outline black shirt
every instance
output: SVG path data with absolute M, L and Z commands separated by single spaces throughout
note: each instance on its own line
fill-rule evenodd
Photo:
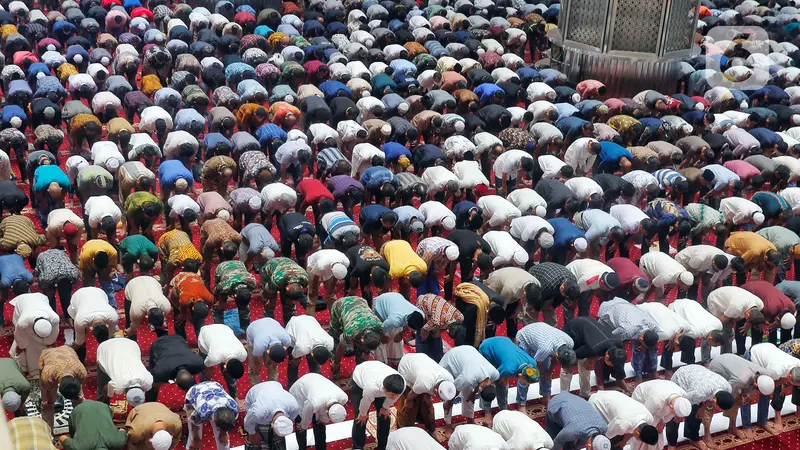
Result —
M 557 180 L 549 179 L 542 179 L 535 185 L 535 191 L 543 198 L 547 201 L 547 208 L 550 210 L 562 208 L 566 202 L 573 197 L 571 190 L 563 183 Z
M 575 352 L 578 359 L 603 356 L 608 350 L 614 347 L 624 349 L 623 341 L 613 336 L 613 329 L 599 322 L 595 319 L 590 317 L 578 317 L 568 322 L 564 327 L 563 331 L 573 339 Z
M 349 260 L 349 276 L 361 277 L 369 275 L 373 267 L 377 266 L 383 268 L 388 272 L 390 267 L 387 261 L 372 247 L 365 245 L 358 245 L 347 250 L 346 254 Z
M 620 195 L 626 185 L 630 185 L 630 189 L 634 189 L 633 185 L 629 182 L 618 176 L 611 174 L 603 173 L 605 174 L 599 174 L 594 176 L 593 179 L 595 181 L 602 187 L 604 192 L 614 191 Z
M 28 204 L 29 199 L 21 189 L 17 186 L 15 182 L 8 180 L 0 181 L 0 207 L 14 211 L 18 209 L 21 209 Z
M 281 238 L 281 240 L 295 242 L 301 234 L 309 234 L 313 237 L 316 235 L 314 225 L 309 222 L 304 214 L 294 212 L 283 214 L 278 221 L 278 226 Z
M 487 255 L 491 253 L 492 249 L 489 243 L 482 238 L 478 233 L 470 230 L 461 230 L 457 229 L 452 231 L 446 238 L 458 246 L 460 254 L 459 259 L 463 259 L 472 260 L 476 251 L 480 248 Z
M 205 367 L 204 362 L 204 358 L 190 349 L 186 340 L 182 337 L 178 335 L 165 335 L 156 339 L 153 343 L 150 348 L 149 370 L 153 376 L 155 382 L 166 382 L 175 378 L 179 369 L 186 369 L 192 374 L 197 374 L 203 371 Z
M 412 149 L 412 156 L 415 167 L 420 169 L 435 166 L 438 160 L 444 160 L 445 156 L 441 149 L 434 145 L 430 144 L 425 144 Z

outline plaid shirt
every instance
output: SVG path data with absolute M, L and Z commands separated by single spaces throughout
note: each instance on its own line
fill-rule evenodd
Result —
M 450 262 L 445 255 L 445 250 L 452 245 L 457 247 L 455 243 L 444 238 L 438 237 L 430 237 L 422 240 L 418 243 L 416 252 L 426 263 L 430 267 L 434 266 L 437 268 L 445 267 Z
M 713 398 L 718 391 L 732 392 L 732 388 L 729 382 L 723 377 L 700 365 L 693 364 L 680 367 L 676 370 L 671 379 L 675 383 L 686 391 L 685 397 L 694 405 L 698 405 Z
M 553 307 L 557 307 L 563 299 L 560 290 L 562 283 L 569 278 L 577 283 L 576 277 L 564 266 L 560 264 L 549 262 L 534 265 L 529 271 L 539 282 L 542 301 L 553 299 Z
M 573 349 L 574 342 L 567 334 L 562 331 L 543 322 L 537 322 L 525 326 L 518 332 L 516 337 L 518 345 L 527 353 L 533 357 L 538 363 L 544 361 L 553 356 L 558 348 L 565 345 Z
M 10 439 L 15 449 L 36 450 L 55 450 L 56 448 L 53 443 L 51 430 L 48 424 L 40 418 L 34 417 L 17 417 L 8 423 Z
M 548 405 L 546 416 L 547 420 L 562 428 L 554 438 L 553 450 L 560 450 L 566 446 L 573 448 L 581 448 L 590 437 L 599 434 L 605 434 L 607 430 L 607 424 L 597 412 L 587 401 L 576 395 L 567 392 L 563 392 L 552 397 Z

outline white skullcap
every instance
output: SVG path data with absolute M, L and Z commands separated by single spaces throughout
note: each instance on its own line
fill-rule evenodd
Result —
M 445 230 L 450 231 L 454 229 L 456 225 L 456 223 L 455 218 L 448 216 L 449 217 L 445 217 L 442 221 L 442 226 L 443 226 Z
M 610 441 L 606 436 L 602 435 L 598 435 L 593 438 L 592 443 L 592 450 L 611 450 L 611 445 Z
M 105 164 L 110 172 L 116 171 L 119 167 L 120 165 L 119 161 L 115 158 L 108 158 L 110 159 L 106 160 Z
M 53 327 L 50 321 L 44 318 L 40 318 L 34 321 L 33 327 L 33 331 L 36 336 L 43 339 L 49 337 L 53 331 Z
M 690 401 L 684 397 L 680 397 L 675 400 L 673 407 L 673 410 L 677 418 L 682 418 L 687 417 L 691 413 L 692 405 Z
M 402 114 L 404 114 L 409 110 L 410 106 L 408 103 L 404 102 L 402 102 L 397 106 L 397 110 Z
M 791 117 L 790 122 L 791 120 L 792 125 L 800 125 L 800 115 L 796 114 L 793 114 Z
M 757 379 L 757 384 L 759 392 L 764 395 L 767 396 L 771 395 L 774 391 L 775 387 L 775 383 L 773 379 L 766 375 L 760 375 Z
M 337 280 L 341 280 L 344 279 L 347 274 L 347 268 L 342 263 L 338 262 L 337 262 L 335 263 L 334 263 L 331 269 L 333 275 Z
M 423 232 L 424 230 L 424 224 L 421 220 L 417 220 L 412 223 L 411 224 L 411 232 L 416 233 L 418 234 Z
M 328 416 L 332 424 L 333 423 L 339 423 L 344 421 L 346 417 L 346 411 L 345 407 L 340 404 L 336 403 L 337 404 L 331 405 L 328 409 Z
M 445 248 L 445 249 L 444 253 L 449 262 L 450 261 L 454 261 L 460 256 L 460 252 L 458 246 L 456 245 L 450 245 Z
M 286 95 L 284 98 L 284 101 L 291 104 L 294 102 L 294 97 L 290 95 Z
M 539 244 L 543 249 L 547 249 L 551 248 L 554 244 L 554 239 L 553 235 L 548 232 L 543 232 L 539 237 Z
M 293 432 L 293 421 L 285 416 L 281 416 L 276 418 L 272 426 L 275 432 L 279 437 L 283 437 L 287 436 Z
M 187 188 L 188 187 L 188 183 L 186 179 L 182 178 L 179 178 L 175 183 L 175 187 L 182 190 Z
M 705 107 L 705 105 L 701 102 L 696 102 L 695 105 L 694 109 L 700 111 L 704 111 Z
M 519 266 L 521 266 L 527 263 L 529 259 L 529 255 L 523 250 L 517 250 L 513 255 L 513 259 L 515 264 Z
M 152 445 L 154 450 L 169 450 L 172 445 L 173 438 L 168 431 L 164 430 L 158 430 L 153 436 L 150 441 Z
M 456 132 L 461 132 L 464 130 L 465 126 L 464 122 L 460 121 L 456 121 L 454 127 Z
M 19 119 L 21 118 L 15 116 L 10 119 L 10 125 L 11 123 L 12 127 L 17 128 L 21 127 L 22 123 L 22 119 Z
M 441 400 L 445 401 L 449 401 L 456 397 L 456 388 L 453 382 L 448 381 L 444 381 L 439 384 L 438 389 L 438 394 Z
M 5 393 L 2 397 L 2 403 L 5 410 L 12 412 L 16 411 L 20 408 L 21 404 L 21 396 L 15 392 L 11 391 Z
M 385 136 L 389 136 L 391 133 L 392 129 L 391 125 L 387 123 L 381 127 L 381 133 Z M 398 111 L 400 108 L 401 107 L 398 107 Z
M 758 226 L 762 224 L 765 220 L 765 218 L 764 214 L 760 212 L 757 212 L 752 215 L 754 224 Z
M 261 209 L 262 204 L 262 200 L 260 196 L 252 196 L 248 201 L 248 205 L 252 211 L 257 211 Z
M 546 208 L 540 205 L 537 205 L 534 209 L 534 211 L 535 215 L 543 219 L 546 215 L 546 211 L 547 212 Z
M 371 96 L 371 92 L 365 89 L 361 92 L 361 96 L 364 98 Z
M 748 107 L 748 103 L 746 101 L 742 101 L 740 104 L 740 109 L 747 109 Z
M 101 59 L 101 63 L 104 67 L 105 66 L 109 65 L 110 62 L 108 57 L 102 57 Z
M 73 57 L 75 63 L 78 64 L 82 63 L 83 59 L 83 56 L 80 54 L 78 54 Z
M 789 330 L 793 329 L 796 323 L 796 318 L 792 313 L 788 312 L 782 316 L 780 323 L 782 329 Z
M 374 41 L 370 39 L 368 39 L 364 42 L 364 46 L 368 48 L 370 48 L 374 45 Z
M 689 134 L 693 131 L 693 127 L 691 125 L 687 124 L 686 124 L 682 126 L 685 133 Z
M 583 238 L 578 238 L 574 240 L 573 245 L 576 251 L 580 253 L 582 253 L 587 250 L 588 245 L 587 241 Z
M 227 210 L 223 209 L 221 209 L 216 213 L 216 217 L 223 220 L 228 221 L 230 218 L 230 214 Z
M 47 46 L 47 50 L 50 51 L 54 51 L 56 50 L 56 46 L 52 44 L 50 44 Z
M 52 107 L 47 107 L 46 109 L 45 107 L 44 114 L 45 118 L 50 119 L 52 119 L 55 115 L 55 109 Z
M 577 103 L 580 102 L 580 95 L 578 93 L 574 93 L 572 96 L 572 99 L 573 103 Z
M 273 250 L 270 248 L 265 246 L 262 250 L 261 253 L 262 257 L 266 260 L 272 259 L 275 255 Z
M 41 79 L 45 77 L 47 75 L 43 72 L 38 72 L 36 76 L 37 79 Z
M 145 399 L 145 394 L 143 390 L 139 387 L 135 387 L 130 389 L 126 393 L 126 398 L 129 404 L 133 407 L 137 406 L 144 403 Z
M 679 276 L 679 280 L 685 285 L 688 286 L 693 285 L 694 281 L 694 277 L 693 274 L 687 271 L 683 271 Z

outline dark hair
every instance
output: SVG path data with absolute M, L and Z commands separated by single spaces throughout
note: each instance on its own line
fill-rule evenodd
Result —
M 192 308 L 191 315 L 193 319 L 204 319 L 208 316 L 209 312 L 209 308 L 206 302 L 198 301 L 193 304 Z
M 774 173 L 776 177 L 784 180 L 788 180 L 791 176 L 791 173 L 788 167 L 784 165 L 780 165 L 775 169 Z
M 707 337 L 708 338 L 719 344 L 723 343 L 724 336 L 723 332 L 720 330 L 715 329 L 711 331 Z
M 534 162 L 533 158 L 529 157 L 523 157 L 520 162 L 520 166 L 524 171 L 529 172 L 533 170 L 534 168 Z
M 178 387 L 187 392 L 196 383 L 195 378 L 188 370 L 184 369 L 180 369 L 176 376 L 175 381 Z
M 649 184 L 645 189 L 648 198 L 654 198 L 658 196 L 660 194 L 661 190 L 658 184 Z
M 719 270 L 721 270 L 726 269 L 729 263 L 729 261 L 726 255 L 720 254 L 714 257 L 712 261 L 714 266 Z
M 488 404 L 492 402 L 496 398 L 497 394 L 496 388 L 494 384 L 487 384 L 480 392 L 480 396 L 481 400 L 482 400 Z
M 407 323 L 409 327 L 413 330 L 417 331 L 421 329 L 425 323 L 424 316 L 419 311 L 415 311 L 407 316 Z
M 682 219 L 678 224 L 677 229 L 679 236 L 687 236 L 691 232 L 692 226 L 690 221 L 685 219 Z
M 152 257 L 147 254 L 144 254 L 140 256 L 139 266 L 141 271 L 148 271 L 152 269 L 153 269 L 154 265 L 155 265 L 155 261 Z
M 108 266 L 109 262 L 109 255 L 103 251 L 98 251 L 95 255 L 93 259 L 94 264 L 97 269 L 103 270 Z
M 68 375 L 63 377 L 59 383 L 58 391 L 64 398 L 73 401 L 78 399 L 82 391 L 82 385 L 80 381 L 76 378 L 70 375 Z
M 565 208 L 567 213 L 571 215 L 580 210 L 580 202 L 575 199 L 571 199 L 566 202 Z
M 641 441 L 645 444 L 650 445 L 657 445 L 660 435 L 658 429 L 651 425 L 647 424 L 642 424 L 639 429 L 639 437 Z
M 152 202 L 149 202 L 144 205 L 142 209 L 145 216 L 150 217 L 148 218 L 153 218 L 159 215 L 159 208 L 157 204 Z
M 236 359 L 232 359 L 227 361 L 225 365 L 225 373 L 232 378 L 237 379 L 241 378 L 244 374 L 244 365 L 240 360 Z
M 564 165 L 560 170 L 560 174 L 565 178 L 572 178 L 574 175 L 574 169 L 573 167 L 569 165 Z
M 525 288 L 525 296 L 527 304 L 534 304 L 538 303 L 541 299 L 541 293 L 539 287 L 533 283 L 529 283 Z
M 735 404 L 735 400 L 733 396 L 730 392 L 724 391 L 720 391 L 715 394 L 715 398 L 717 403 L 721 410 L 728 410 L 732 408 Z
M 689 187 L 688 181 L 683 179 L 678 179 L 680 180 L 676 180 L 673 184 L 673 189 L 681 193 L 685 193 L 688 191 Z
M 730 260 L 730 265 L 733 271 L 734 272 L 739 273 L 743 272 L 746 268 L 746 263 L 744 259 L 740 257 L 736 256 Z
M 406 386 L 405 381 L 400 374 L 392 374 L 383 379 L 383 384 L 384 391 L 391 393 L 401 395 L 404 391 Z
M 276 363 L 281 363 L 286 359 L 287 353 L 286 349 L 280 344 L 276 344 L 268 347 L 268 353 L 270 360 Z
M 92 328 L 92 333 L 99 344 L 109 339 L 109 330 L 108 326 L 104 323 L 97 323 Z
M 635 186 L 631 183 L 624 183 L 621 189 L 621 195 L 625 197 L 631 197 L 635 195 L 636 194 L 636 190 Z
M 705 169 L 702 174 L 703 181 L 704 180 L 708 182 L 712 182 L 715 178 L 715 176 L 713 172 L 709 169 Z
M 380 344 L 381 339 L 380 334 L 374 331 L 368 331 L 363 338 L 363 344 L 366 349 L 371 351 L 376 349 Z
M 183 271 L 188 272 L 196 272 L 199 270 L 202 263 L 200 260 L 196 259 L 188 259 L 183 262 Z
M 24 294 L 29 292 L 30 284 L 24 280 L 20 279 L 16 280 L 12 283 L 12 291 L 15 296 Z
M 305 290 L 303 286 L 298 283 L 292 283 L 286 286 L 286 296 L 291 299 L 296 300 L 301 300 L 305 293 Z
M 186 209 L 183 214 L 183 219 L 186 221 L 190 223 L 195 221 L 196 219 L 197 221 L 198 216 L 197 212 L 192 209 Z
M 493 261 L 492 257 L 488 254 L 481 252 L 477 258 L 477 265 L 479 269 L 483 272 L 489 270 L 493 267 Z
M 777 265 L 780 261 L 780 255 L 778 251 L 774 249 L 771 249 L 766 252 L 766 255 L 767 261 L 775 265 Z
M 758 310 L 754 309 L 750 311 L 748 321 L 751 327 L 757 327 L 763 325 L 765 321 L 765 319 L 762 312 Z
M 383 268 L 378 266 L 374 266 L 371 270 L 371 279 L 374 285 L 379 288 L 383 288 L 386 284 L 388 280 L 388 272 Z
M 214 423 L 216 427 L 223 431 L 229 431 L 234 429 L 237 416 L 238 416 L 238 411 L 234 411 L 233 409 L 225 407 L 221 407 L 214 412 Z
M 390 198 L 394 197 L 394 196 L 396 192 L 396 188 L 394 184 L 388 183 L 384 183 L 381 187 L 381 191 L 385 196 Z
M 423 284 L 425 280 L 425 276 L 421 273 L 417 271 L 412 271 L 408 276 L 411 286 L 415 288 L 419 288 Z
M 572 279 L 567 279 L 563 282 L 564 292 L 564 296 L 569 299 L 577 299 L 580 295 L 580 290 L 578 285 L 576 281 Z
M 620 241 L 625 238 L 626 233 L 625 232 L 622 227 L 616 226 L 611 229 L 610 234 L 612 239 L 616 241 Z
M 453 340 L 457 345 L 465 339 L 466 339 L 466 333 L 467 331 L 465 326 L 461 323 L 452 323 L 448 328 L 448 334 Z
M 106 216 L 101 219 L 100 227 L 106 234 L 110 235 L 116 233 L 116 222 L 112 216 Z
M 381 216 L 381 221 L 386 221 L 392 224 L 393 225 L 397 223 L 398 219 L 398 214 L 393 211 L 389 211 L 385 213 Z
M 148 322 L 154 327 L 163 327 L 165 319 L 164 314 L 159 308 L 150 308 L 147 314 Z
M 311 354 L 313 359 L 317 364 L 321 365 L 330 359 L 330 351 L 326 347 L 322 346 L 317 346 L 312 349 Z
M 648 330 L 643 333 L 643 342 L 646 348 L 652 349 L 658 344 L 659 340 L 658 334 L 652 330 Z
M 237 290 L 235 294 L 235 303 L 240 306 L 246 305 L 250 302 L 252 295 L 249 289 L 244 286 L 240 286 Z
M 562 367 L 566 367 L 568 368 L 574 366 L 577 360 L 576 354 L 574 350 L 565 345 L 561 345 L 557 350 L 557 358 Z
M 312 248 L 313 244 L 313 237 L 308 233 L 302 233 L 298 238 L 296 244 L 296 251 L 299 253 L 307 252 Z
M 230 241 L 225 241 L 222 246 L 221 251 L 221 255 L 225 260 L 229 260 L 233 259 L 236 255 L 238 251 L 238 246 L 234 242 Z
M 613 367 L 618 368 L 622 368 L 626 362 L 627 356 L 626 352 L 622 349 L 617 347 L 612 347 L 614 348 L 609 349 L 607 353 L 609 359 Z

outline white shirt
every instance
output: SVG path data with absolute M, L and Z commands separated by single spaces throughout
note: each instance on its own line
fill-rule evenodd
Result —
M 553 155 L 540 155 L 537 160 L 539 167 L 543 173 L 542 178 L 548 179 L 552 179 L 557 178 L 560 174 L 561 168 L 567 165 L 565 162 Z
M 674 312 L 683 319 L 691 326 L 689 335 L 696 338 L 704 338 L 711 332 L 715 330 L 722 330 L 723 326 L 721 320 L 706 310 L 697 300 L 687 299 L 677 299 L 669 305 L 669 309 Z
M 188 132 L 183 130 L 179 130 L 177 131 L 173 131 L 167 134 L 163 148 L 164 155 L 168 160 L 177 158 L 179 155 L 180 144 L 186 143 L 190 143 L 196 154 L 199 144 L 195 136 Z
M 793 177 L 800 177 L 800 160 L 794 157 L 790 156 L 780 156 L 772 158 L 775 162 L 779 164 L 784 165 L 789 169 Z
M 680 386 L 669 380 L 655 379 L 640 383 L 634 390 L 631 397 L 634 400 L 644 405 L 653 417 L 656 425 L 660 423 L 667 423 L 675 417 L 674 413 L 669 404 L 673 398 L 685 396 L 686 392 Z
M 660 340 L 667 340 L 672 338 L 682 330 L 689 332 L 692 327 L 688 322 L 675 312 L 670 309 L 662 303 L 658 302 L 648 302 L 636 306 L 647 313 L 658 325 L 658 334 Z
M 11 171 L 10 160 L 8 154 L 0 149 L 0 180 L 10 180 Z
M 724 316 L 731 319 L 743 319 L 745 316 L 745 312 L 755 307 L 759 311 L 763 309 L 763 303 L 761 299 L 755 295 L 739 287 L 733 286 L 724 286 L 714 290 L 708 295 L 707 306 L 709 312 L 718 318 Z
M 546 209 L 547 207 L 547 201 L 539 194 L 534 190 L 530 188 L 519 188 L 508 194 L 507 199 L 519 209 L 523 215 L 534 214 L 536 206 L 540 206 Z
M 639 263 L 639 267 L 650 279 L 653 286 L 661 288 L 667 285 L 678 283 L 678 278 L 686 269 L 667 254 L 655 251 L 651 251 L 641 256 Z
M 347 256 L 339 250 L 331 249 L 321 249 L 307 257 L 306 269 L 308 273 L 320 277 L 325 281 L 329 280 L 334 276 L 332 270 L 333 266 L 337 263 L 342 264 L 345 268 L 349 267 L 349 260 Z
M 489 181 L 483 173 L 480 164 L 476 161 L 458 161 L 453 167 L 453 173 L 460 181 L 460 188 L 474 188 L 480 185 L 490 186 Z
M 151 106 L 144 109 L 140 115 L 139 130 L 143 132 L 155 132 L 155 124 L 156 120 L 161 119 L 165 120 L 166 124 L 166 128 L 168 131 L 174 128 L 172 117 L 166 110 L 159 106 Z M 119 46 L 117 49 L 117 54 L 120 55 Z M 136 52 L 137 56 L 138 52 Z
M 618 221 L 619 221 L 622 228 L 628 234 L 634 234 L 639 233 L 641 221 L 645 219 L 649 218 L 639 207 L 629 204 L 618 204 L 611 206 L 609 213 Z
M 292 339 L 292 358 L 299 358 L 308 355 L 316 347 L 323 346 L 332 352 L 334 348 L 334 339 L 322 327 L 314 317 L 306 315 L 298 315 L 292 317 L 284 328 Z
M 490 429 L 481 425 L 473 424 L 464 424 L 456 427 L 454 431 L 451 435 L 448 442 L 448 449 L 453 450 L 505 450 L 509 448 L 501 435 Z
M 472 137 L 476 147 L 476 151 L 475 156 L 477 157 L 485 151 L 490 149 L 498 145 L 502 145 L 502 142 L 499 138 L 492 134 L 487 132 L 481 132 Z
M 520 239 L 524 242 L 530 241 L 532 239 L 543 229 L 552 235 L 554 234 L 554 229 L 550 223 L 546 219 L 533 215 L 532 215 L 515 218 L 511 221 L 509 232 L 514 239 Z
M 263 202 L 262 209 L 264 212 L 275 211 L 284 212 L 295 205 L 297 198 L 296 191 L 283 183 L 276 182 L 265 185 L 260 194 Z M 280 200 L 284 194 L 287 194 L 292 200 L 290 205 L 283 204 Z
M 309 126 L 308 131 L 313 136 L 312 143 L 318 145 L 324 143 L 327 139 L 332 138 L 338 143 L 340 139 L 338 132 L 334 129 L 327 125 L 322 123 L 316 123 Z
M 508 180 L 516 180 L 521 163 L 523 158 L 532 158 L 530 154 L 522 150 L 516 149 L 509 150 L 506 150 L 497 157 L 493 166 L 495 177 L 500 178 L 505 174 Z
M 654 420 L 652 415 L 644 405 L 635 400 L 623 393 L 611 390 L 599 391 L 592 394 L 588 401 L 589 403 L 608 424 L 608 429 L 605 435 L 610 439 L 619 436 L 623 436 L 627 434 L 632 434 L 637 427 L 642 424 L 652 424 Z
M 143 318 L 147 316 L 149 309 L 156 308 L 162 311 L 165 317 L 168 316 L 172 308 L 170 302 L 164 294 L 159 280 L 151 276 L 139 276 L 129 280 L 124 289 L 125 298 L 131 302 L 130 313 L 130 319 L 132 324 L 138 322 Z
M 303 140 L 289 140 L 278 148 L 275 152 L 275 159 L 280 165 L 287 168 L 292 165 L 298 163 L 298 156 L 300 151 L 304 150 L 311 154 L 311 149 Z
M 212 324 L 203 326 L 197 337 L 198 341 L 198 348 L 200 352 L 206 355 L 205 364 L 206 367 L 212 367 L 226 362 L 232 359 L 236 359 L 243 362 L 247 359 L 247 353 L 245 348 L 236 336 L 231 328 L 223 324 Z
M 443 220 L 449 217 L 455 221 L 456 217 L 454 213 L 442 203 L 437 201 L 428 201 L 421 204 L 418 210 L 425 216 L 425 226 L 429 229 L 430 227 L 442 225 Z
M 738 197 L 726 197 L 721 200 L 719 210 L 725 218 L 726 222 L 738 225 L 751 222 L 753 214 L 758 213 L 763 213 L 762 208 L 753 202 L 744 198 Z
M 798 211 L 800 208 L 800 187 L 790 187 L 783 190 L 778 194 L 788 202 L 793 211 Z
M 591 179 L 586 177 L 576 177 L 568 180 L 564 183 L 573 193 L 573 197 L 579 200 L 583 200 L 595 193 L 602 195 L 603 193 L 603 189 L 598 183 Z
M 441 166 L 435 166 L 426 168 L 421 177 L 422 181 L 429 187 L 428 193 L 433 194 L 444 191 L 448 182 L 454 181 L 460 185 L 460 179 L 455 174 L 445 167 Z
M 71 297 L 71 303 L 68 309 L 68 314 L 72 318 L 75 331 L 75 337 L 74 344 L 79 345 L 85 343 L 85 336 L 86 330 L 94 321 L 99 320 L 103 322 L 108 326 L 110 335 L 116 331 L 119 318 L 118 312 L 109 303 L 108 295 L 100 288 L 90 286 L 78 289 Z
M 788 376 L 792 369 L 796 367 L 800 367 L 800 359 L 794 357 L 784 352 L 773 344 L 769 343 L 761 343 L 750 346 L 750 360 L 754 363 L 767 369 L 766 374 L 775 380 Z
M 597 260 L 588 259 L 577 259 L 568 264 L 566 268 L 577 278 L 580 292 L 598 289 L 601 277 L 604 273 L 614 273 L 614 270 L 605 264 Z
M 599 142 L 595 139 L 586 137 L 582 137 L 574 141 L 567 149 L 564 155 L 564 159 L 565 163 L 571 166 L 577 171 L 581 171 L 584 173 L 588 173 L 592 168 L 596 159 L 596 155 L 591 154 L 588 149 L 591 142 Z
M 387 440 L 386 450 L 444 450 L 444 447 L 442 446 L 422 428 L 416 427 L 404 427 L 396 430 L 390 433 Z
M 554 444 L 552 439 L 548 433 L 534 420 L 525 414 L 518 411 L 504 410 L 498 412 L 493 418 L 492 430 L 501 435 L 506 441 L 508 447 L 515 450 L 538 450 L 542 448 L 551 449 Z
M 447 138 L 442 145 L 442 150 L 448 158 L 459 159 L 468 151 L 469 151 L 476 155 L 476 146 L 466 137 L 459 135 L 455 135 Z
M 632 200 L 634 204 L 638 203 L 642 195 L 650 185 L 658 185 L 658 181 L 656 177 L 646 171 L 640 170 L 634 170 L 625 174 L 620 178 L 634 185 L 637 193 Z
M 138 387 L 147 392 L 153 385 L 153 376 L 142 363 L 140 346 L 135 342 L 125 337 L 110 339 L 98 345 L 97 350 L 97 363 L 98 369 L 102 369 L 109 377 L 108 390 L 109 397 L 118 394 L 124 394 L 128 388 Z
M 318 422 L 329 422 L 330 420 L 327 414 L 328 408 L 334 404 L 339 404 L 343 406 L 347 403 L 349 399 L 346 393 L 337 385 L 327 378 L 319 374 L 313 373 L 307 373 L 301 377 L 290 387 L 289 392 L 296 400 L 301 409 L 299 427 L 304 430 L 308 430 L 315 415 Z
M 495 256 L 493 260 L 494 267 L 499 267 L 508 264 L 512 264 L 520 266 L 524 266 L 529 260 L 529 256 L 523 247 L 519 245 L 509 233 L 505 231 L 489 231 L 482 236 L 490 245 Z
M 406 381 L 406 385 L 410 387 L 413 392 L 418 395 L 425 394 L 435 395 L 435 389 L 440 382 L 447 381 L 454 382 L 453 376 L 446 370 L 427 355 L 423 353 L 408 353 L 401 358 L 397 369 L 400 374 Z
M 109 197 L 105 195 L 101 196 L 94 196 L 89 198 L 84 205 L 90 227 L 97 228 L 105 216 L 110 216 L 114 219 L 115 223 L 119 223 L 122 217 L 122 213 L 120 209 L 114 201 Z
M 385 153 L 373 145 L 368 143 L 361 143 L 356 145 L 355 145 L 352 151 L 352 162 L 351 177 L 357 178 L 358 175 L 371 165 L 372 156 L 380 156 L 381 158 L 385 158 Z
M 712 268 L 713 260 L 715 256 L 725 254 L 722 250 L 710 245 L 690 245 L 676 254 L 675 260 L 685 267 L 689 271 L 695 274 L 699 274 L 709 272 Z
M 200 214 L 200 207 L 197 202 L 187 195 L 183 194 L 176 194 L 168 199 L 168 204 L 171 209 L 170 216 L 174 218 L 181 216 L 188 210 L 192 210 L 196 212 L 199 218 Z
M 359 406 L 359 411 L 362 416 L 366 416 L 372 404 L 376 398 L 384 398 L 383 408 L 388 409 L 397 401 L 387 398 L 383 389 L 383 382 L 385 378 L 398 372 L 382 362 L 373 360 L 363 362 L 357 365 L 352 376 L 352 381 L 362 389 L 362 398 Z
M 12 320 L 14 327 L 14 341 L 19 349 L 26 349 L 31 342 L 37 342 L 49 346 L 55 344 L 58 337 L 60 317 L 50 306 L 48 297 L 41 293 L 26 293 L 14 297 L 9 303 L 14 309 Z M 52 331 L 50 335 L 43 338 L 38 337 L 33 331 L 34 324 L 38 318 L 43 318 L 52 324 Z
M 512 219 L 521 217 L 522 213 L 513 203 L 498 195 L 485 195 L 478 199 L 477 204 L 483 211 L 484 217 L 489 217 L 489 225 L 492 227 L 497 227 L 507 223 Z

